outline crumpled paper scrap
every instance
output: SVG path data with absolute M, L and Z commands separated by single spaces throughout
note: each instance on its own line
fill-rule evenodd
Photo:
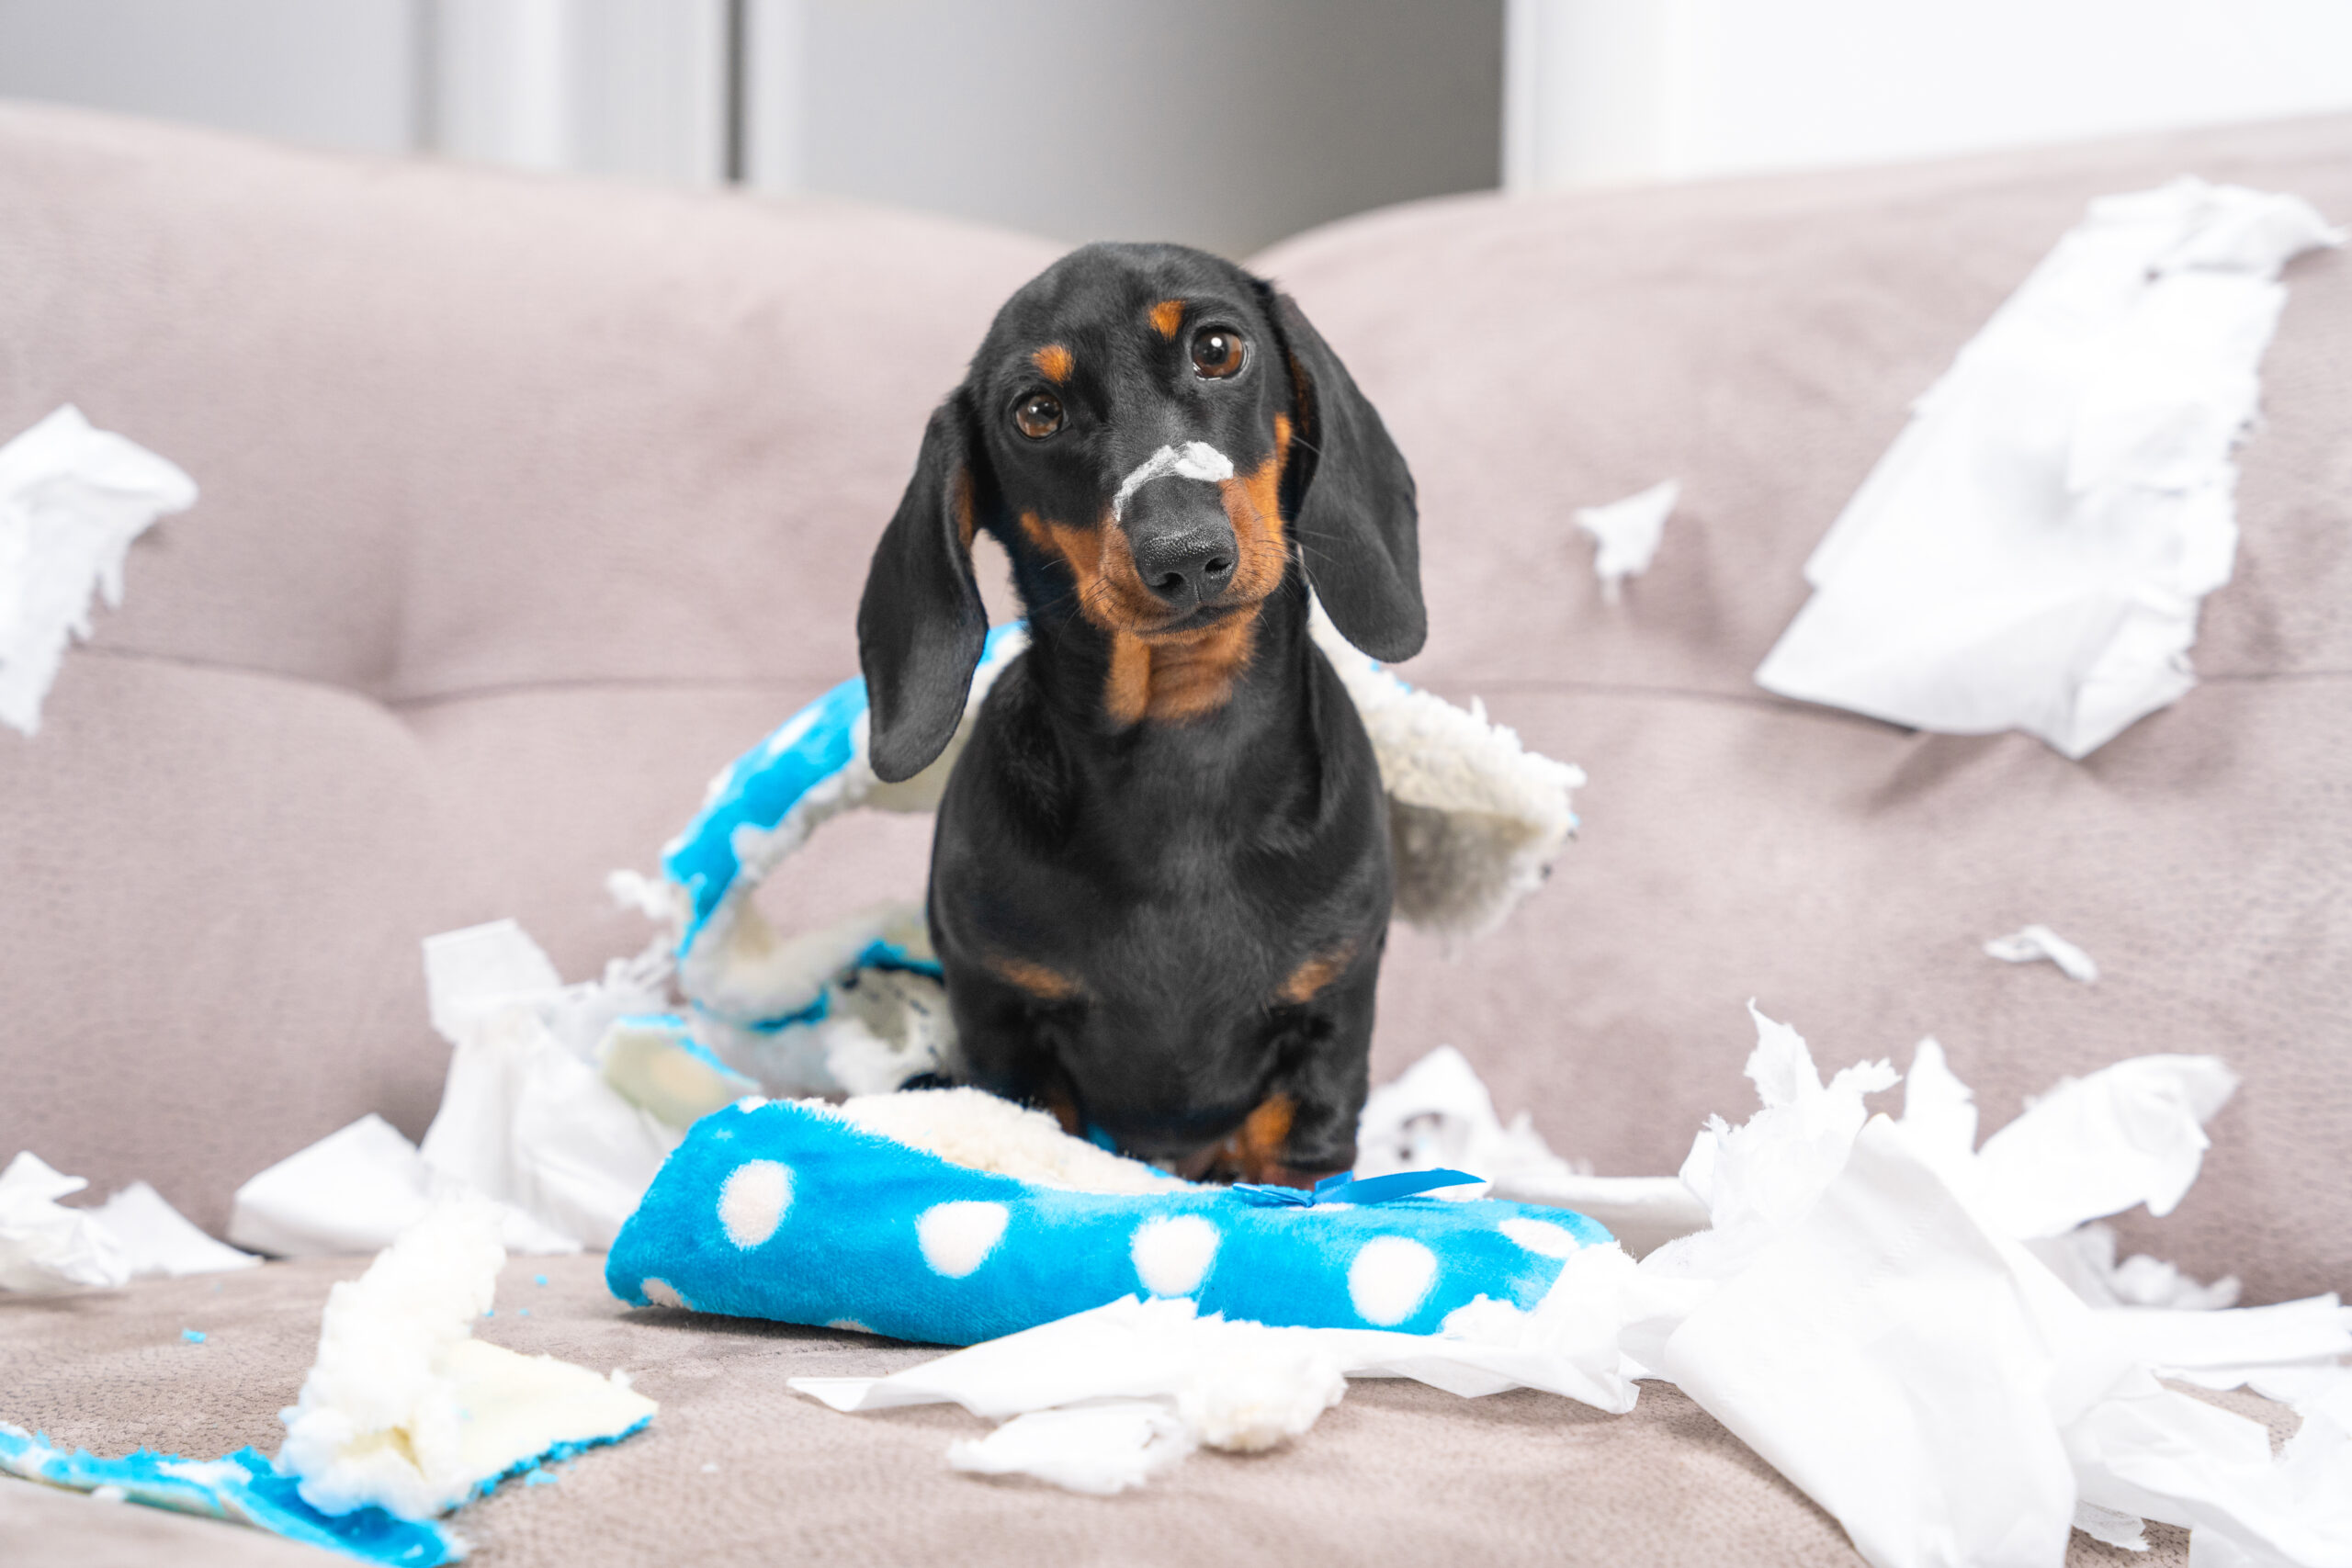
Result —
M 1372 1089 L 1359 1121 L 1357 1177 L 1366 1179 L 1402 1171 L 1453 1168 L 1485 1176 L 1488 1185 L 1440 1189 L 1436 1196 L 1460 1201 L 1484 1195 L 1574 1209 L 1606 1226 L 1631 1255 L 1644 1256 L 1666 1241 L 1707 1226 L 1708 1209 L 1678 1177 L 1599 1177 L 1553 1153 L 1523 1110 L 1507 1125 L 1501 1122 L 1487 1089 L 1465 1058 L 1451 1045 L 1442 1045 L 1423 1056 L 1396 1078 Z
M 2094 960 L 2079 946 L 2058 935 L 2047 926 L 2030 923 L 2012 934 L 1986 941 L 1983 948 L 1987 956 L 2011 964 L 2023 964 L 2047 960 L 2069 977 L 2083 984 L 2096 984 L 2099 972 Z
M 279 1258 L 361 1255 L 379 1250 L 426 1215 L 437 1199 L 465 1190 L 463 1180 L 435 1169 L 408 1138 L 373 1111 L 249 1179 L 235 1193 L 227 1234 L 232 1242 Z M 512 1205 L 501 1205 L 503 1242 L 510 1251 L 530 1256 L 578 1253 L 581 1243 Z
M 1765 690 L 1920 728 L 1964 735 L 2022 728 L 2077 760 L 2195 684 L 2188 660 L 2201 598 L 2230 580 L 2237 539 L 2231 448 L 2256 413 L 2259 364 L 2286 296 L 2277 274 L 2290 256 L 2344 240 L 2301 199 L 2183 177 L 2155 189 L 2099 198 L 1917 403 L 1913 417 L 1805 563 L 1813 595 L 1755 673 Z
M 1524 1386 L 1546 1389 L 1616 1413 L 1632 1408 L 1635 1394 L 1615 1340 L 1619 1315 L 1656 1305 L 1621 1248 L 1609 1245 L 1580 1249 L 1566 1258 L 1559 1280 L 1532 1313 L 1484 1298 L 1451 1314 L 1440 1335 L 1271 1325 L 1200 1314 L 1190 1298 L 1124 1298 L 882 1378 L 797 1378 L 789 1386 L 843 1412 L 867 1412 L 920 1404 L 951 1403 L 996 1421 L 1113 1402 L 1154 1402 L 1182 1427 L 1182 1444 L 1136 1441 L 1099 1453 L 1090 1446 L 1103 1435 L 1085 1423 L 1035 1423 L 986 1450 L 992 1474 L 1018 1471 L 1080 1490 L 1108 1492 L 1140 1483 L 1199 1445 L 1242 1452 L 1262 1451 L 1303 1434 L 1342 1396 L 1347 1377 L 1407 1377 L 1467 1398 Z M 1639 1295 L 1635 1307 L 1621 1301 L 1621 1289 Z
M 96 1212 L 99 1223 L 114 1235 L 123 1247 L 133 1277 L 157 1276 L 186 1277 L 259 1267 L 262 1258 L 217 1240 L 195 1225 L 168 1203 L 153 1187 L 141 1179 L 113 1194 Z
M 428 937 L 424 948 L 430 1018 L 454 1049 L 439 1110 L 420 1147 L 372 1114 L 264 1171 L 238 1190 L 230 1229 L 232 1240 L 287 1257 L 379 1250 L 448 1192 L 471 1192 L 502 1205 L 503 1244 L 518 1253 L 550 1254 L 608 1247 L 682 1133 L 621 1095 L 605 1077 L 595 1053 L 614 1023 L 666 1006 L 659 955 L 613 963 L 600 980 L 564 986 L 544 952 L 511 919 Z
M 1756 1077 L 1770 1145 L 1712 1167 L 1716 1218 L 1747 1226 L 1740 1247 L 1673 1243 L 1643 1269 L 1728 1261 L 1680 1320 L 1628 1326 L 1627 1344 L 1829 1510 L 1877 1568 L 1961 1562 L 2058 1563 L 2076 1513 L 2112 1536 L 2142 1517 L 2190 1527 L 2233 1562 L 2321 1563 L 2352 1555 L 2352 1531 L 2313 1487 L 2314 1476 L 2338 1480 L 2352 1497 L 2352 1447 L 2337 1461 L 2323 1432 L 2293 1468 L 2270 1465 L 2262 1427 L 2164 1388 L 2154 1373 L 2233 1357 L 2312 1370 L 2352 1352 L 2352 1318 L 2331 1295 L 2281 1308 L 2158 1313 L 2094 1307 L 2038 1259 L 2019 1239 L 2144 1202 L 2177 1202 L 2204 1148 L 2200 1123 L 2220 1109 L 2233 1080 L 2212 1057 L 2174 1056 L 2130 1060 L 2060 1087 L 1974 1151 L 1974 1108 L 1931 1042 L 1916 1059 L 1903 1121 L 1868 1120 L 1822 1183 L 1825 1127 L 1860 1121 L 1862 1092 L 1886 1080 L 1883 1063 L 1849 1070 L 1822 1088 L 1802 1040 L 1760 1018 Z
M 131 1277 L 131 1263 L 120 1241 L 92 1210 L 66 1208 L 56 1201 L 85 1189 L 86 1179 L 62 1175 L 28 1150 L 18 1153 L 0 1176 L 0 1289 L 30 1293 L 51 1293 L 83 1287 L 117 1287 Z
M 1664 526 L 1679 497 L 1679 480 L 1668 479 L 1635 494 L 1607 504 L 1576 509 L 1574 515 L 1575 525 L 1595 542 L 1594 569 L 1604 602 L 1615 604 L 1620 599 L 1623 581 L 1644 572 L 1650 567 L 1661 540 Z
M 118 608 L 123 597 L 125 559 L 131 542 L 162 515 L 185 511 L 198 500 L 195 482 L 175 466 L 119 434 L 94 428 L 77 408 L 68 403 L 0 447 L 0 720 L 29 737 L 39 729 L 41 707 L 58 672 L 69 637 L 89 638 L 93 594 Z
M 1029 1474 L 1072 1491 L 1105 1496 L 1137 1486 L 1169 1471 L 1195 1450 L 1196 1439 L 1182 1419 L 1165 1404 L 1148 1400 L 1112 1400 L 1059 1409 L 1042 1410 L 1015 1416 L 982 1438 L 956 1440 L 947 1450 L 947 1462 L 953 1470 L 989 1475 Z
M 0 1290 L 45 1294 L 82 1288 L 114 1288 L 139 1277 L 198 1275 L 255 1267 L 261 1259 L 212 1238 L 185 1218 L 147 1182 L 135 1181 L 96 1208 L 68 1208 L 56 1201 L 86 1189 L 86 1179 L 60 1174 L 29 1151 L 22 1151 L 0 1176 Z

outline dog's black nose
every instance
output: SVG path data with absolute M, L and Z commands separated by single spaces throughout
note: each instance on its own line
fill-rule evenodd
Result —
M 1231 578 L 1238 554 L 1231 528 L 1220 522 L 1214 525 L 1199 524 L 1187 527 L 1151 530 L 1130 539 L 1136 571 L 1147 588 L 1172 607 L 1182 611 L 1205 601 L 1220 592 Z

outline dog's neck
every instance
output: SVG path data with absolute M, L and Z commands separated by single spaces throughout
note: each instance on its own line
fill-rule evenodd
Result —
M 1068 610 L 1031 617 L 1030 679 L 1039 690 L 1062 746 L 1073 756 L 1127 767 L 1166 768 L 1194 776 L 1196 782 L 1265 770 L 1296 770 L 1300 747 L 1311 745 L 1313 730 L 1307 597 L 1304 578 L 1295 561 L 1280 585 L 1246 620 L 1237 617 L 1186 643 L 1158 643 L 1102 628 Z

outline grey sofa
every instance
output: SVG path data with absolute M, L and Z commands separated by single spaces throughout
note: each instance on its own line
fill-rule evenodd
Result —
M 424 933 L 513 913 L 578 977 L 644 937 L 601 893 L 608 868 L 650 865 L 718 766 L 854 665 L 851 606 L 922 424 L 1002 296 L 1056 254 L 1048 243 L 844 205 L 684 195 L 323 155 L 58 110 L 0 105 L 0 433 L 68 402 L 187 468 L 205 494 L 133 550 L 127 603 L 65 666 L 37 739 L 0 732 L 0 1158 L 23 1146 L 107 1190 L 141 1177 L 216 1232 L 243 1178 L 371 1109 L 420 1134 L 447 1057 L 427 1028 L 415 943 Z M 1374 214 L 1291 240 L 1253 263 L 1292 289 L 1383 411 L 1421 481 L 1430 649 L 1406 672 L 1589 770 L 1582 840 L 1505 929 L 1455 954 L 1400 931 L 1384 974 L 1375 1076 L 1451 1041 L 1561 1149 L 1611 1175 L 1671 1172 L 1707 1111 L 1745 1114 L 1749 996 L 1838 1065 L 1939 1035 L 1996 1127 L 2054 1078 L 2146 1051 L 2218 1052 L 2245 1075 L 2196 1191 L 2167 1221 L 2125 1220 L 2126 1241 L 2271 1301 L 2352 1281 L 2352 258 L 2304 258 L 2265 372 L 2266 424 L 2244 447 L 2238 576 L 2207 604 L 2196 691 L 2079 764 L 2023 738 L 1939 739 L 1768 698 L 1747 676 L 1803 599 L 1802 558 L 1951 355 L 2093 197 L 2188 172 L 2301 193 L 2338 220 L 2352 213 L 2352 122 L 2336 118 L 1873 172 L 1532 200 L 1466 197 Z M 890 1370 L 925 1353 L 862 1337 L 626 1311 L 602 1292 L 594 1258 L 511 1265 L 492 1338 L 634 1371 L 664 1410 L 646 1437 L 460 1516 L 485 1564 L 707 1562 L 1851 1562 L 1838 1526 L 1670 1388 L 1620 1419 L 1533 1393 L 1465 1403 L 1408 1385 L 1362 1385 L 1292 1452 L 1196 1458 L 1163 1486 L 1110 1502 L 947 1474 L 939 1452 L 969 1418 L 929 1410 L 843 1418 L 784 1391 L 789 1374 Z M 0 1305 L 0 1417 L 97 1450 L 270 1448 L 306 1363 L 334 1260 Z M 236 1530 L 0 1483 L 0 1561 L 290 1562 L 299 1550 Z M 770 889 L 786 923 L 920 888 L 928 824 L 876 816 L 831 828 Z M 1685 496 L 1654 570 L 1605 606 L 1567 513 L 1676 475 Z M 2096 987 L 1984 960 L 1980 942 L 2033 919 L 2083 942 L 2105 971 Z

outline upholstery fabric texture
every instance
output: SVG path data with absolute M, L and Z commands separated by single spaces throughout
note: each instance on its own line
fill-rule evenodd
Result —
M 1006 294 L 1053 257 L 1046 242 L 831 202 L 683 194 L 321 154 L 70 111 L 0 105 L 0 433 L 68 402 L 187 468 L 204 497 L 132 549 L 126 601 L 65 663 L 37 739 L 0 735 L 0 1155 L 26 1146 L 106 1192 L 140 1177 L 216 1232 L 242 1179 L 370 1109 L 421 1134 L 448 1057 L 427 1027 L 416 943 L 424 933 L 514 914 L 575 978 L 645 938 L 601 893 L 608 868 L 648 867 L 719 766 L 854 666 L 853 610 L 873 542 L 905 481 L 922 425 Z M 1370 215 L 1291 240 L 1253 263 L 1293 292 L 1380 409 L 1419 478 L 1430 644 L 1404 677 L 1516 726 L 1531 747 L 1587 768 L 1583 838 L 1503 930 L 1455 955 L 1400 928 L 1384 967 L 1374 1078 L 1449 1041 L 1559 1149 L 1613 1175 L 1672 1171 L 1705 1113 L 1746 1114 L 1747 998 L 1803 1031 L 1826 1067 L 1939 1037 L 1995 1127 L 2055 1078 L 2145 1051 L 2216 1052 L 2245 1075 L 2197 1188 L 2170 1219 L 2125 1218 L 2125 1241 L 2267 1301 L 2352 1284 L 2352 256 L 2302 258 L 2264 373 L 2264 422 L 2240 450 L 2238 572 L 2206 605 L 2196 691 L 2077 764 L 2027 739 L 1923 736 L 1768 697 L 1747 677 L 1804 596 L 1801 562 L 1929 384 L 2093 197 L 2191 173 L 2301 194 L 2336 221 L 2352 217 L 2352 121 L 2336 118 L 1893 169 L 1536 199 L 1457 197 Z M 786 1374 L 889 1371 L 917 1352 L 850 1335 L 717 1323 L 610 1301 L 591 1258 L 550 1267 L 549 1309 L 484 1333 L 633 1371 L 664 1407 L 650 1432 L 547 1487 L 512 1489 L 466 1516 L 494 1562 L 897 1561 L 1698 1562 L 1853 1562 L 1836 1525 L 1671 1390 L 1616 1420 L 1532 1393 L 1467 1403 L 1405 1384 L 1362 1385 L 1295 1450 L 1267 1461 L 1202 1455 L 1148 1493 L 1106 1503 L 942 1473 L 954 1411 L 843 1418 L 784 1393 Z M 97 1448 L 266 1445 L 308 1360 L 325 1286 L 358 1260 L 0 1306 L 0 1416 Z M 929 823 L 873 815 L 831 826 L 762 895 L 786 930 L 922 887 Z M 250 1536 L 0 1487 L 9 1562 L 130 1560 L 134 1530 L 210 1531 L 178 1562 L 280 1561 Z M 1675 476 L 1684 489 L 1655 566 L 1605 606 L 1570 513 Z M 2031 920 L 2050 924 L 2099 961 L 2097 987 L 1984 958 L 1980 942 Z

